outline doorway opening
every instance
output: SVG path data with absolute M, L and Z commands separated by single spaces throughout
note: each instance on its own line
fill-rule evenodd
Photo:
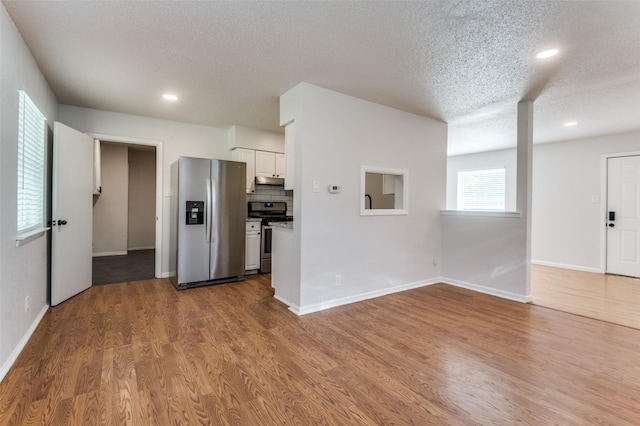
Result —
M 157 278 L 161 278 L 162 235 L 162 142 L 94 134 L 93 137 L 100 141 L 101 193 L 94 195 L 93 246 L 93 285 Z

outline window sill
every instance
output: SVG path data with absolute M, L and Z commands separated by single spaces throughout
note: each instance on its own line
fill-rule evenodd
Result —
M 512 218 L 521 218 L 521 213 L 516 211 L 479 211 L 457 210 L 441 210 L 441 215 L 452 216 L 480 217 L 489 217 Z
M 52 228 L 46 227 L 40 227 L 38 228 L 21 233 L 16 236 L 16 242 L 15 247 L 17 248 L 25 244 L 38 238 L 46 232 Z

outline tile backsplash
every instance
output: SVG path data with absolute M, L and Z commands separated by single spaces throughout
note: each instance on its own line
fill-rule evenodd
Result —
M 287 215 L 293 216 L 293 190 L 284 190 L 281 186 L 261 185 L 255 187 L 255 192 L 247 195 L 247 201 L 283 201 L 287 203 Z

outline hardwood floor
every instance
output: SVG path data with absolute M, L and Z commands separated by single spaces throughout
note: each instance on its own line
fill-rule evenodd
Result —
M 637 425 L 640 403 L 640 331 L 536 306 L 513 302 L 441 284 L 386 296 L 297 318 L 272 296 L 268 276 L 259 275 L 238 283 L 197 288 L 179 292 L 166 279 L 92 287 L 69 301 L 50 309 L 0 386 L 0 424 L 145 425 L 153 424 L 266 425 L 329 425 L 416 424 L 423 425 L 547 424 L 568 425 L 602 424 Z
M 635 328 L 640 329 L 640 279 L 621 276 L 593 273 L 536 265 L 532 265 L 531 280 L 532 299 L 534 304 L 587 317 Z

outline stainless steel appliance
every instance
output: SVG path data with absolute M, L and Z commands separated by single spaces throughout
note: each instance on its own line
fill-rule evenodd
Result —
M 267 273 L 271 272 L 271 257 L 272 235 L 272 228 L 271 223 L 278 222 L 288 222 L 293 220 L 293 217 L 286 215 L 287 209 L 286 202 L 253 201 L 248 203 L 248 217 L 261 218 L 261 252 L 260 273 Z
M 176 265 L 177 275 L 171 278 L 176 288 L 181 289 L 209 284 L 241 280 L 244 274 L 246 187 L 246 163 L 187 157 L 180 157 L 177 163 L 178 186 L 177 190 L 178 214 Z

